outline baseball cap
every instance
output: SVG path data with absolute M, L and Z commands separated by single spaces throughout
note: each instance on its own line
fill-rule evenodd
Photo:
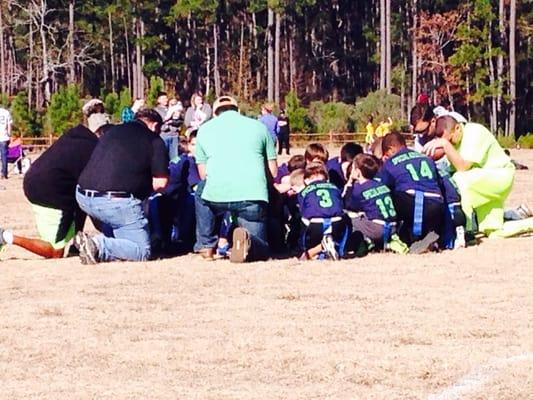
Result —
M 238 103 L 237 102 L 233 97 L 229 96 L 222 96 L 218 98 L 217 98 L 213 104 L 213 113 L 217 115 L 217 110 L 223 107 L 231 106 L 238 107 Z
M 419 95 L 417 99 L 417 103 L 423 104 L 427 104 L 429 101 L 429 96 L 425 93 L 423 93 Z
M 454 111 L 450 111 L 445 108 L 441 106 L 436 106 L 433 110 L 434 115 L 438 118 L 444 116 L 449 116 L 456 120 L 456 122 L 461 123 L 467 123 L 467 119 L 462 115 L 459 113 Z
M 99 99 L 94 98 L 85 103 L 83 107 L 82 106 L 82 111 L 84 115 L 88 115 L 90 112 L 91 108 L 99 104 L 103 104 L 103 102 Z
M 110 123 L 109 117 L 105 114 L 101 113 L 94 113 L 96 114 L 91 114 L 88 118 L 88 127 L 92 132 L 96 132 L 99 128 Z

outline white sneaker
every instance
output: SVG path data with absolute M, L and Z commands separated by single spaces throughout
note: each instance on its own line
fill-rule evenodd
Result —
M 331 235 L 324 235 L 322 241 L 322 246 L 328 257 L 328 258 L 336 261 L 339 260 L 339 255 L 336 249 L 335 244 L 333 240 Z
M 457 227 L 456 228 L 456 238 L 454 244 L 454 249 L 462 248 L 466 248 L 465 231 L 463 226 L 459 226 Z

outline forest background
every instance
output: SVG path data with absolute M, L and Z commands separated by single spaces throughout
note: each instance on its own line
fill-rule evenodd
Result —
M 531 56 L 533 32 L 533 2 L 512 0 L 249 0 L 83 0 L 1 0 L 0 5 L 0 102 L 12 110 L 15 132 L 29 136 L 58 134 L 81 121 L 80 100 L 95 96 L 104 99 L 108 111 L 118 120 L 122 109 L 138 97 L 146 97 L 150 105 L 154 103 L 157 91 L 163 90 L 187 103 L 193 91 L 203 91 L 211 101 L 221 93 L 237 96 L 245 114 L 256 115 L 265 99 L 287 109 L 293 130 L 302 132 L 363 131 L 371 114 L 376 122 L 391 115 L 398 129 L 407 128 L 408 113 L 419 93 L 427 93 L 434 104 L 448 104 L 471 120 L 481 122 L 508 142 L 530 131 L 532 120 Z

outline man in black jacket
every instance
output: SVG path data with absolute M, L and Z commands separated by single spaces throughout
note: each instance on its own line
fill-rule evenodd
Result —
M 98 142 L 98 135 L 105 129 L 108 122 L 106 115 L 101 113 L 94 113 L 88 119 L 89 129 L 81 124 L 67 131 L 33 163 L 24 178 L 23 186 L 25 195 L 30 202 L 36 218 L 36 223 L 40 238 L 28 238 L 13 234 L 12 231 L 0 229 L 0 248 L 6 244 L 13 244 L 46 258 L 59 258 L 63 256 L 66 245 L 74 236 L 77 231 L 82 230 L 87 215 L 79 207 L 75 198 L 75 189 L 80 175 L 90 158 Z

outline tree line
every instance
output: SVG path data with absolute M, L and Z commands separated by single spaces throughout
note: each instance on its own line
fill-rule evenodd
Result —
M 212 98 L 229 92 L 248 105 L 267 100 L 283 106 L 288 92 L 305 106 L 315 101 L 354 103 L 378 89 L 399 97 L 400 116 L 405 120 L 418 95 L 426 92 L 435 104 L 448 104 L 472 120 L 486 123 L 493 131 L 506 135 L 525 133 L 530 129 L 532 111 L 530 59 L 533 11 L 527 2 L 512 0 L 360 0 L 152 0 L 3 0 L 0 4 L 0 86 L 3 98 L 11 98 L 20 93 L 17 105 L 36 118 L 51 106 L 53 96 L 66 84 L 76 84 L 83 95 L 104 97 L 112 92 L 125 99 L 147 96 L 153 76 L 162 79 L 164 89 L 186 101 L 194 91 L 202 91 Z

